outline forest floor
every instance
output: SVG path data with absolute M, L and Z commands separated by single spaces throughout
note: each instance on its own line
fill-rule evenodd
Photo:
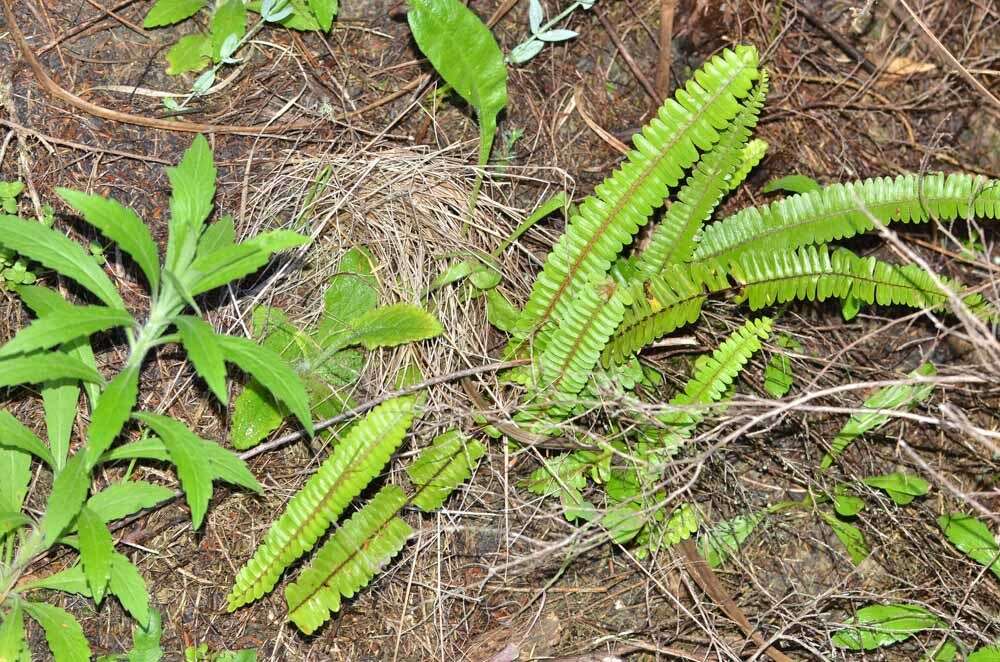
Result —
M 345 248 L 363 243 L 373 249 L 385 300 L 413 300 L 455 258 L 472 250 L 493 251 L 538 204 L 562 189 L 581 200 L 622 160 L 614 140 L 627 141 L 657 108 L 661 0 L 603 0 L 569 20 L 577 38 L 548 46 L 526 65 L 510 67 L 509 96 L 489 174 L 472 227 L 463 216 L 475 173 L 476 123 L 468 107 L 433 94 L 440 82 L 415 46 L 398 0 L 345 0 L 329 36 L 267 27 L 220 77 L 220 89 L 195 99 L 184 119 L 208 124 L 269 126 L 257 133 L 210 132 L 220 174 L 216 210 L 234 215 L 241 236 L 290 221 L 308 204 L 318 172 L 330 165 L 330 181 L 310 214 L 325 227 L 307 261 L 278 278 L 256 278 L 214 300 L 209 317 L 218 328 L 246 329 L 255 303 L 283 306 L 294 320 L 316 317 L 317 294 Z M 744 659 L 761 652 L 688 576 L 672 552 L 640 560 L 612 542 L 577 536 L 556 502 L 540 500 L 518 488 L 539 458 L 494 442 L 472 478 L 437 515 L 409 518 L 418 533 L 384 572 L 314 636 L 304 637 L 286 623 L 280 591 L 230 615 L 224 601 L 236 571 L 325 451 L 299 443 L 256 456 L 250 466 L 266 488 L 260 497 L 220 487 L 197 534 L 180 502 L 159 510 L 122 531 L 163 615 L 168 659 L 181 659 L 184 647 L 205 642 L 211 650 L 257 649 L 262 660 L 528 660 L 678 659 Z M 934 0 L 920 3 L 861 0 L 680 0 L 676 4 L 669 55 L 671 90 L 720 48 L 756 44 L 773 85 L 756 134 L 771 145 L 765 158 L 722 211 L 772 200 L 760 188 L 775 177 L 798 173 L 826 183 L 880 175 L 959 170 L 1000 178 L 1000 114 L 968 75 L 1000 97 L 1000 8 L 994 0 Z M 762 634 L 798 660 L 834 658 L 829 636 L 845 613 L 874 600 L 918 601 L 946 619 L 952 635 L 970 647 L 1000 640 L 1000 583 L 946 543 L 933 522 L 939 513 L 979 507 L 1000 512 L 1000 452 L 954 426 L 896 420 L 851 449 L 837 473 L 844 480 L 897 470 L 920 474 L 934 484 L 929 496 L 901 509 L 873 492 L 857 523 L 869 540 L 872 556 L 855 567 L 823 521 L 808 509 L 772 518 L 718 574 L 725 588 Z M 993 376 L 988 384 L 938 386 L 926 408 L 995 431 L 1000 379 L 952 321 L 875 307 L 845 322 L 836 304 L 788 306 L 777 325 L 803 345 L 793 361 L 797 393 L 817 392 L 807 406 L 794 407 L 677 470 L 677 500 L 692 500 L 710 523 L 833 486 L 836 478 L 815 475 L 817 460 L 865 391 L 822 392 L 837 385 L 897 378 L 929 359 L 947 376 Z M 133 207 L 164 239 L 169 188 L 163 167 L 177 162 L 192 135 L 100 117 L 52 95 L 25 61 L 6 27 L 0 25 L 0 180 L 25 180 L 32 213 L 48 200 L 66 220 L 53 188 L 63 186 L 108 194 Z M 194 76 L 166 76 L 164 53 L 191 25 L 143 31 L 147 0 L 83 2 L 12 1 L 18 24 L 53 84 L 105 109 L 151 118 L 167 112 L 156 92 L 186 93 Z M 447 374 L 496 355 L 504 339 L 487 324 L 482 302 L 447 287 L 434 295 L 435 310 L 446 323 L 445 342 L 412 349 L 426 376 Z M 180 417 L 204 437 L 226 443 L 230 421 L 177 355 L 164 351 L 143 376 L 144 407 Z M 901 230 L 901 243 L 936 268 L 998 298 L 998 236 L 988 231 L 971 251 L 935 225 Z M 533 228 L 502 256 L 503 292 L 520 304 L 563 221 L 555 217 Z M 736 305 L 709 305 L 688 346 L 649 357 L 673 383 L 681 383 L 695 355 L 712 349 L 742 318 Z M 456 380 L 433 388 L 428 413 L 402 453 L 411 452 L 448 424 L 478 434 L 466 393 Z M 118 652 L 128 647 L 132 626 L 117 604 L 66 599 L 98 652 Z M 528 35 L 528 1 L 471 0 L 506 52 Z M 388 351 L 369 360 L 357 398 L 374 398 L 391 389 L 403 356 Z M 946 635 L 871 654 L 866 659 L 917 659 Z M 9 333 L 24 321 L 17 298 L 0 290 L 0 332 Z M 755 358 L 740 389 L 761 396 L 766 353 Z M 876 237 L 852 244 L 863 253 L 889 252 Z M 935 40 L 959 59 L 960 69 L 942 56 Z M 566 3 L 542 0 L 549 13 Z M 738 427 L 719 419 L 719 431 Z M 135 307 L 146 304 L 136 287 Z

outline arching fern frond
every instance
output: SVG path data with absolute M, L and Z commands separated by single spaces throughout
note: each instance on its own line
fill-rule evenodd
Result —
M 743 183 L 749 174 L 751 170 L 759 164 L 766 154 L 769 147 L 768 143 L 761 139 L 751 139 L 744 147 L 741 154 L 740 163 L 730 179 L 729 190 L 733 190 Z
M 756 124 L 768 90 L 767 74 L 762 72 L 761 78 L 750 95 L 745 101 L 742 109 L 722 135 L 717 145 L 697 163 L 684 185 L 676 195 L 676 199 L 653 230 L 649 244 L 639 257 L 637 268 L 643 280 L 659 272 L 667 265 L 688 260 L 696 247 L 695 239 L 702 226 L 731 187 L 731 178 L 736 170 L 743 165 L 743 151 Z
M 701 307 L 707 296 L 706 289 L 724 289 L 730 286 L 725 273 L 716 263 L 670 264 L 646 283 L 644 296 L 634 296 L 635 301 L 625 312 L 622 322 L 609 340 L 602 353 L 602 362 L 606 367 L 615 364 L 620 364 L 655 340 L 672 331 L 695 321 L 700 315 Z
M 609 282 L 581 290 L 560 326 L 553 331 L 541 358 L 543 384 L 564 395 L 578 394 L 590 377 L 609 338 L 622 321 L 625 305 L 622 298 L 622 289 L 613 283 Z
M 473 465 L 485 452 L 484 446 L 476 440 L 469 440 L 458 430 L 452 429 L 436 437 L 430 446 L 423 450 L 415 461 L 406 468 L 407 474 L 417 490 L 411 502 L 426 513 L 440 508 L 454 489 L 470 477 Z
M 705 228 L 694 256 L 695 260 L 719 259 L 726 261 L 748 254 L 782 251 L 848 237 L 871 230 L 874 226 L 872 217 L 885 224 L 894 222 L 919 223 L 935 218 L 945 220 L 1000 217 L 1000 181 L 966 174 L 935 174 L 926 176 L 909 175 L 892 178 L 874 178 L 852 183 L 828 185 L 819 190 L 791 196 L 765 206 L 748 208 Z
M 665 197 L 668 188 L 676 185 L 698 157 L 699 150 L 708 150 L 719 140 L 719 133 L 740 110 L 740 99 L 746 96 L 758 76 L 756 48 L 740 46 L 734 51 L 727 50 L 707 62 L 695 75 L 694 79 L 663 104 L 657 116 L 634 139 L 635 146 L 622 166 L 595 189 L 595 193 L 583 202 L 549 255 L 518 322 L 517 335 L 523 338 L 555 319 L 562 319 L 581 287 L 602 280 L 614 260 Z
M 948 303 L 948 294 L 939 289 L 932 276 L 917 265 L 894 265 L 872 257 L 862 258 L 845 248 L 837 249 L 831 254 L 826 245 L 802 247 L 794 251 L 745 256 L 728 267 L 732 277 L 741 287 L 751 309 L 756 310 L 772 304 L 798 300 L 821 301 L 831 297 L 844 298 L 850 296 L 864 303 L 886 305 L 899 305 L 916 308 L 942 309 Z M 976 315 L 989 312 L 988 304 L 981 295 L 972 294 L 963 296 L 963 301 Z M 949 279 L 941 278 L 945 285 L 959 291 L 958 286 Z
M 403 546 L 412 532 L 411 527 L 397 515 L 406 502 L 406 496 L 399 487 L 390 485 L 382 488 L 371 501 L 349 518 L 316 553 L 310 565 L 304 570 L 296 581 L 287 586 L 285 594 L 289 618 L 306 634 L 311 634 L 329 618 L 330 613 L 339 610 L 342 597 L 351 597 L 361 588 L 366 585 Z
M 415 400 L 412 396 L 390 400 L 375 408 L 363 419 L 351 427 L 330 456 L 291 500 L 280 518 L 274 522 L 255 554 L 239 572 L 228 598 L 229 611 L 256 600 L 272 589 L 285 568 L 313 546 L 316 541 L 339 516 L 345 508 L 381 470 L 403 439 L 414 417 Z

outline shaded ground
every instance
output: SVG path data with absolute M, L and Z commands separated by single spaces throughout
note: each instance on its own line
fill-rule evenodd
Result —
M 251 48 L 250 62 L 216 93 L 196 101 L 192 120 L 221 125 L 313 121 L 308 130 L 263 136 L 214 135 L 220 170 L 218 209 L 233 213 L 245 234 L 296 217 L 321 165 L 335 166 L 323 207 L 321 247 L 299 275 L 277 282 L 264 276 L 218 302 L 211 317 L 220 328 L 248 323 L 251 304 L 264 299 L 306 318 L 316 313 L 312 295 L 343 247 L 366 242 L 386 266 L 381 281 L 390 299 L 414 297 L 467 242 L 491 251 L 539 200 L 566 186 L 582 199 L 621 157 L 579 114 L 625 141 L 656 106 L 635 73 L 652 80 L 658 59 L 659 0 L 604 0 L 571 20 L 579 38 L 547 48 L 527 66 L 511 69 L 509 105 L 497 150 L 510 158 L 486 186 L 475 235 L 462 228 L 461 213 L 471 182 L 476 130 L 468 109 L 432 101 L 433 83 L 394 1 L 347 0 L 329 37 L 265 29 Z M 617 652 L 638 659 L 670 659 L 669 646 L 698 652 L 708 660 L 753 654 L 738 630 L 689 580 L 670 555 L 638 562 L 623 550 L 575 533 L 554 504 L 530 499 L 515 486 L 535 465 L 535 457 L 493 446 L 470 485 L 436 516 L 410 519 L 418 535 L 382 576 L 312 638 L 283 625 L 280 593 L 230 616 L 223 600 L 234 575 L 283 505 L 316 465 L 311 451 L 301 445 L 262 455 L 251 466 L 268 491 L 263 499 L 219 489 L 203 531 L 192 535 L 184 509 L 174 504 L 124 531 L 164 617 L 170 660 L 194 641 L 221 648 L 259 647 L 264 660 L 485 660 L 514 645 L 525 659 Z M 1000 177 L 998 113 L 928 46 L 924 33 L 883 2 L 683 2 L 675 11 L 673 85 L 717 50 L 741 41 L 757 44 L 772 75 L 772 93 L 757 133 L 771 144 L 768 157 L 726 205 L 734 208 L 761 201 L 760 186 L 774 176 L 801 172 L 824 182 L 882 174 L 962 169 Z M 933 496 L 900 510 L 882 499 L 860 518 L 875 553 L 856 570 L 819 519 L 806 512 L 777 518 L 720 575 L 764 636 L 778 635 L 797 658 L 820 659 L 830 655 L 828 633 L 846 609 L 888 597 L 928 604 L 970 645 L 1000 638 L 1000 587 L 941 541 L 932 519 L 958 503 L 946 483 L 996 513 L 999 505 L 996 455 L 954 430 L 897 421 L 848 455 L 842 478 L 902 469 L 927 474 L 897 443 L 904 440 L 938 478 Z M 46 96 L 5 32 L 0 34 L 4 133 L 0 179 L 25 178 L 33 201 L 54 201 L 53 186 L 93 189 L 132 205 L 164 238 L 167 185 L 162 163 L 175 163 L 191 136 L 97 119 Z M 139 33 L 85 3 L 14 2 L 17 19 L 43 65 L 64 88 L 105 107 L 151 117 L 164 113 L 155 90 L 184 92 L 192 80 L 165 76 L 162 54 L 190 26 Z M 794 365 L 809 390 L 888 378 L 931 357 L 950 375 L 984 373 L 969 345 L 922 319 L 879 309 L 844 323 L 833 305 L 790 308 L 779 324 L 805 347 Z M 817 484 L 812 469 L 845 417 L 842 412 L 793 411 L 707 457 L 689 495 L 712 521 L 834 483 Z M 996 96 L 1000 53 L 1000 9 L 990 0 L 941 0 L 920 6 L 922 22 Z M 164 351 L 144 375 L 145 406 L 181 417 L 208 439 L 226 440 L 227 421 L 176 356 Z M 497 348 L 479 308 L 443 294 L 434 303 L 450 323 L 444 349 L 418 349 L 426 374 L 443 374 Z M 956 261 L 958 246 L 932 227 L 907 232 L 903 242 L 941 271 L 987 287 L 998 270 L 988 260 Z M 506 256 L 504 291 L 521 300 L 557 226 L 536 228 Z M 89 603 L 69 601 L 98 651 L 123 651 L 131 626 L 111 601 L 94 614 Z M 942 388 L 933 400 L 992 430 L 1000 386 Z M 415 449 L 448 423 L 468 426 L 468 403 L 455 383 L 432 392 L 432 409 L 411 441 Z M 719 303 L 694 330 L 700 352 L 739 322 L 742 313 Z M 495 24 L 505 52 L 525 37 L 527 2 L 519 2 Z M 366 371 L 363 396 L 383 393 L 399 356 L 376 357 Z M 689 372 L 686 357 L 651 356 L 678 383 Z M 20 324 L 15 299 L 0 291 L 4 334 Z M 122 2 L 115 14 L 138 25 L 150 3 Z M 813 405 L 856 407 L 862 394 L 821 398 Z M 470 4 L 484 19 L 505 2 L 475 0 Z M 884 659 L 918 659 L 915 645 Z M 978 255 L 998 255 L 988 233 Z M 690 465 L 678 467 L 677 486 L 686 481 Z M 758 379 L 742 388 L 763 398 Z M 767 353 L 746 374 L 760 376 Z M 139 286 L 129 305 L 145 306 Z M 119 357 L 108 350 L 100 358 L 111 366 Z

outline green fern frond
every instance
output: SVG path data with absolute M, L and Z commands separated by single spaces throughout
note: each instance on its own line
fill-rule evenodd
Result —
M 760 350 L 762 341 L 768 337 L 772 329 L 772 320 L 766 316 L 747 322 L 733 333 L 710 355 L 701 355 L 695 362 L 694 372 L 683 391 L 670 400 L 669 405 L 685 409 L 672 409 L 658 415 L 656 419 L 674 431 L 686 435 L 703 419 L 704 411 L 698 408 L 718 401 L 734 381 L 754 353 Z
M 768 143 L 761 139 L 751 139 L 744 147 L 741 154 L 740 162 L 730 179 L 729 190 L 733 190 L 743 183 L 749 174 L 751 170 L 759 164 L 766 154 L 769 147 Z
M 768 90 L 767 74 L 762 71 L 760 79 L 739 113 L 722 135 L 717 145 L 697 163 L 685 184 L 676 195 L 676 199 L 653 230 L 649 244 L 639 257 L 637 269 L 642 278 L 646 279 L 661 271 L 667 265 L 688 260 L 696 247 L 696 236 L 724 196 L 731 188 L 731 177 L 738 167 L 742 166 L 743 151 L 756 124 Z
M 874 228 L 873 218 L 884 224 L 895 222 L 919 223 L 934 219 L 945 220 L 1000 217 L 1000 181 L 966 174 L 936 174 L 924 176 L 909 175 L 892 178 L 875 178 L 851 183 L 830 185 L 819 190 L 791 196 L 765 206 L 748 208 L 705 228 L 694 256 L 695 260 L 719 259 L 724 262 L 748 254 L 784 251 L 811 244 L 819 244 L 865 232 Z
M 553 331 L 541 356 L 542 382 L 563 395 L 574 395 L 580 392 L 590 377 L 609 338 L 622 321 L 625 307 L 622 297 L 622 289 L 611 282 L 581 290 L 559 327 Z
M 757 49 L 742 46 L 733 51 L 727 50 L 707 62 L 695 75 L 694 79 L 663 104 L 655 118 L 634 139 L 635 146 L 624 163 L 583 202 L 549 255 L 518 322 L 517 335 L 522 338 L 543 327 L 553 319 L 562 320 L 581 287 L 602 279 L 615 259 L 664 198 L 669 188 L 676 185 L 698 157 L 699 150 L 708 150 L 719 140 L 719 133 L 741 109 L 740 99 L 746 96 L 759 74 Z
M 255 600 L 271 590 L 286 567 L 311 548 L 328 527 L 381 470 L 402 441 L 412 421 L 416 401 L 412 396 L 390 400 L 375 408 L 362 420 L 351 427 L 330 456 L 291 500 L 280 518 L 273 523 L 263 542 L 237 576 L 228 598 L 229 611 Z
M 864 303 L 886 305 L 900 305 L 916 308 L 942 309 L 948 303 L 948 295 L 935 284 L 933 277 L 917 265 L 895 265 L 871 257 L 863 258 L 844 248 L 837 249 L 831 254 L 826 245 L 802 247 L 794 251 L 745 256 L 729 266 L 732 277 L 742 288 L 751 309 L 756 310 L 775 303 L 783 303 L 793 300 L 824 300 L 831 297 L 844 298 L 850 296 Z M 978 293 L 963 296 L 964 303 L 976 314 L 988 313 L 988 303 Z M 944 284 L 958 292 L 958 286 L 950 279 L 941 278 Z
M 433 511 L 441 507 L 446 499 L 456 487 L 470 477 L 473 465 L 485 452 L 484 446 L 476 440 L 468 440 L 460 431 L 452 429 L 436 437 L 430 446 L 426 448 L 406 470 L 411 481 L 418 489 L 411 502 L 425 512 Z
M 331 613 L 339 610 L 342 597 L 350 598 L 361 588 L 366 585 L 403 546 L 412 532 L 411 527 L 397 515 L 406 502 L 406 496 L 399 487 L 390 485 L 381 489 L 372 500 L 348 519 L 316 553 L 310 565 L 304 570 L 296 581 L 288 585 L 285 592 L 289 618 L 306 634 L 311 634 L 328 619 Z
M 634 297 L 634 302 L 625 312 L 622 322 L 609 340 L 602 353 L 602 363 L 605 367 L 620 364 L 655 340 L 672 331 L 693 322 L 699 317 L 702 305 L 707 297 L 706 286 L 709 291 L 731 287 L 725 273 L 715 262 L 705 263 L 679 264 L 669 265 L 647 282 L 644 295 Z

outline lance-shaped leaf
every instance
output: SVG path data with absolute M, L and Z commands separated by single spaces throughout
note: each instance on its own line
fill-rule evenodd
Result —
M 375 408 L 351 428 L 337 444 L 333 452 L 289 503 L 280 518 L 274 522 L 255 554 L 238 573 L 228 599 L 230 611 L 255 600 L 271 590 L 286 567 L 311 548 L 332 522 L 336 520 L 344 509 L 379 472 L 402 441 L 412 421 L 415 403 L 414 397 L 392 399 Z
M 996 576 L 1000 578 L 1000 547 L 990 529 L 980 519 L 959 513 L 941 515 L 937 520 L 938 524 L 950 542 L 970 558 L 990 569 Z
M 117 290 L 93 257 L 78 244 L 62 234 L 35 221 L 29 221 L 11 216 L 0 216 L 0 245 L 43 265 L 74 281 L 92 293 L 108 306 L 124 310 L 125 306 Z
M 111 559 L 112 568 L 109 585 L 111 591 L 130 615 L 142 626 L 146 626 L 150 620 L 149 597 L 146 585 L 138 570 L 127 557 L 119 553 L 114 552 Z
M 285 591 L 289 617 L 305 634 L 311 634 L 329 618 L 329 613 L 339 611 L 342 597 L 352 597 L 361 587 L 365 586 L 402 547 L 412 532 L 411 527 L 396 515 L 406 502 L 405 494 L 397 486 L 386 486 L 367 504 L 344 523 L 319 550 L 311 563 Z
M 93 467 L 118 436 L 130 416 L 137 399 L 139 367 L 130 365 L 118 373 L 99 397 L 88 431 L 87 444 L 83 451 L 87 459 L 88 466 Z
M 852 650 L 872 650 L 906 640 L 915 634 L 939 626 L 940 620 L 926 609 L 918 605 L 898 604 L 879 605 L 875 604 L 859 609 L 851 621 L 851 626 L 841 630 L 832 637 L 832 641 L 835 646 Z
M 58 352 L 50 352 L 28 356 L 0 359 L 0 387 L 12 386 L 21 384 L 54 381 L 64 379 L 73 379 L 99 383 L 103 381 L 99 373 L 93 368 L 66 354 Z
M 112 199 L 96 195 L 91 195 L 65 188 L 56 188 L 58 195 L 83 216 L 87 223 L 95 227 L 105 236 L 114 242 L 135 261 L 142 271 L 153 291 L 158 288 L 160 267 L 158 249 L 147 226 L 134 211 Z
M 213 474 L 209 465 L 204 456 L 203 441 L 182 423 L 166 416 L 148 413 L 137 413 L 134 417 L 150 427 L 161 439 L 168 450 L 172 461 L 176 466 L 179 479 L 192 515 L 192 522 L 195 529 L 200 527 L 213 492 Z
M 99 606 L 103 598 L 112 570 L 112 557 L 115 553 L 113 540 L 107 527 L 102 518 L 84 506 L 77 517 L 77 528 L 81 561 L 88 584 L 95 601 Z
M 25 644 L 25 638 L 23 614 L 20 602 L 15 600 L 11 609 L 5 614 L 0 611 L 0 660 L 14 661 L 23 659 L 22 654 Z
M 456 487 L 468 479 L 476 462 L 485 452 L 484 446 L 477 441 L 468 439 L 458 430 L 453 429 L 439 435 L 433 441 L 406 470 L 411 481 L 417 489 L 411 502 L 425 512 L 433 511 L 441 507 L 446 499 Z
M 71 457 L 64 468 L 54 479 L 52 491 L 48 500 L 47 506 L 39 527 L 43 534 L 43 542 L 47 548 L 54 543 L 77 515 L 82 507 L 90 485 L 90 471 L 81 452 Z
M 211 325 L 196 316 L 178 316 L 173 320 L 178 329 L 182 343 L 195 369 L 223 405 L 227 404 L 228 400 L 225 377 L 226 373 L 223 352 L 216 339 L 216 335 Z
M 281 230 L 261 234 L 245 242 L 224 247 L 205 255 L 199 255 L 184 275 L 182 279 L 192 296 L 214 289 L 255 272 L 266 265 L 272 254 L 308 243 L 309 238 L 293 232 Z
M 116 327 L 130 326 L 135 322 L 126 310 L 97 306 L 75 306 L 64 311 L 55 311 L 36 320 L 16 334 L 14 338 L 0 348 L 0 357 L 8 357 L 32 352 L 41 349 L 47 349 L 82 336 L 88 336 L 94 333 Z
M 45 589 L 83 596 L 88 598 L 92 597 L 87 579 L 81 564 L 77 563 L 63 570 L 44 577 L 27 581 L 18 588 L 23 591 L 39 589 Z
M 63 609 L 46 603 L 36 602 L 24 602 L 25 613 L 38 623 L 44 631 L 48 646 L 53 655 L 55 662 L 78 662 L 91 659 L 91 650 L 79 623 L 70 613 Z
M 89 498 L 86 504 L 86 508 L 96 515 L 102 522 L 109 523 L 123 518 L 167 500 L 173 496 L 173 491 L 166 487 L 142 481 L 130 481 L 112 483 Z
M 19 450 L 37 457 L 54 469 L 55 463 L 50 451 L 36 435 L 6 410 L 0 410 L 0 447 Z
M 21 451 L 0 447 L 0 511 L 15 513 L 19 512 L 23 504 L 32 475 L 31 466 L 31 455 Z M 0 431 L 0 440 L 4 434 Z
M 390 347 L 435 337 L 443 331 L 441 325 L 435 317 L 418 306 L 406 303 L 399 303 L 374 309 L 363 314 L 349 325 L 349 332 L 327 346 L 326 353 L 346 346 L 359 344 L 370 350 L 380 347 Z
M 0 512 L 0 540 L 2 540 L 7 534 L 31 523 L 29 520 L 19 512 Z
M 170 204 L 171 217 L 168 226 L 169 234 L 165 267 L 172 273 L 183 273 L 193 258 L 204 223 L 212 209 L 215 192 L 216 171 L 211 149 L 203 135 L 197 135 L 177 166 L 166 170 L 172 189 Z

